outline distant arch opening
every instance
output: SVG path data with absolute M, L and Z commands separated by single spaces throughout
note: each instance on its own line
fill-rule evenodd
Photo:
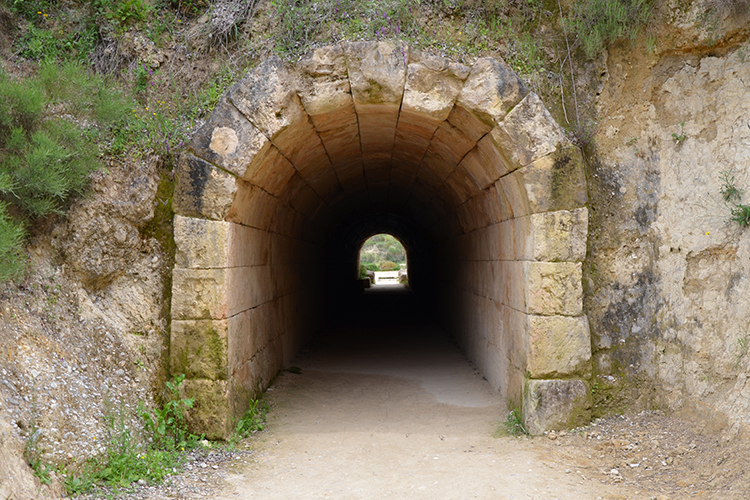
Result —
M 402 242 L 396 237 L 387 233 L 380 233 L 367 238 L 360 248 L 358 261 L 359 265 L 359 280 L 365 280 L 371 286 L 388 286 L 397 285 L 408 286 L 408 264 L 407 251 Z

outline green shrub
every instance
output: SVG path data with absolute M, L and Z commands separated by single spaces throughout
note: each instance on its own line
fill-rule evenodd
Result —
M 25 232 L 22 224 L 7 216 L 7 204 L 0 204 L 0 283 L 17 277 L 22 273 L 25 263 L 25 254 L 23 250 L 23 244 L 25 236 Z
M 397 264 L 391 261 L 384 261 L 380 263 L 380 270 L 383 271 L 392 271 L 399 270 L 400 268 L 399 264 Z
M 100 168 L 100 145 L 111 142 L 110 138 L 127 122 L 136 121 L 132 114 L 132 100 L 110 89 L 104 78 L 91 73 L 78 63 L 70 62 L 60 65 L 49 61 L 41 64 L 37 76 L 15 81 L 0 72 L 0 255 L 6 257 L 0 263 L 0 281 L 19 275 L 23 268 L 23 227 L 35 218 L 62 213 L 72 197 L 79 195 L 86 189 L 91 173 Z
M 142 404 L 139 408 L 139 415 L 144 423 L 144 429 L 153 439 L 152 445 L 155 449 L 168 451 L 185 447 L 189 440 L 194 437 L 189 434 L 184 420 L 185 411 L 193 406 L 194 398 L 179 399 L 179 388 L 186 376 L 182 374 L 174 377 L 171 381 L 167 381 L 166 385 L 169 391 L 168 400 L 162 407 L 147 411 Z
M 572 15 L 567 24 L 578 37 L 585 54 L 589 58 L 595 58 L 607 44 L 626 36 L 632 39 L 636 38 L 641 27 L 648 22 L 651 17 L 652 0 L 587 0 L 573 3 Z

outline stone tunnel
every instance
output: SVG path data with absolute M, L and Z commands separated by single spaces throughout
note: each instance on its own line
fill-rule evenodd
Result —
M 178 160 L 173 204 L 176 250 L 171 309 L 170 370 L 185 374 L 184 394 L 196 398 L 191 426 L 209 437 L 226 437 L 234 421 L 315 333 L 331 303 L 357 293 L 359 247 L 371 234 L 391 233 L 403 241 L 409 255 L 409 285 L 434 303 L 443 324 L 502 399 L 522 408 L 523 419 L 531 433 L 578 424 L 590 411 L 591 340 L 582 304 L 582 262 L 586 254 L 588 217 L 586 180 L 581 152 L 571 143 L 539 99 L 503 61 L 483 57 L 470 67 L 390 42 L 357 42 L 319 48 L 291 67 L 274 57 L 263 62 L 230 89 Z

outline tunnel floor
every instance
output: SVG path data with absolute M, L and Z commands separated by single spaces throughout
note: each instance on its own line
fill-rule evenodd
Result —
M 265 397 L 272 404 L 267 432 L 261 433 L 254 461 L 235 469 L 228 477 L 220 498 L 329 498 L 336 499 L 403 498 L 418 499 L 509 498 L 584 499 L 575 480 L 528 446 L 530 441 L 493 437 L 506 414 L 506 404 L 470 364 L 455 343 L 433 323 L 425 320 L 426 310 L 413 308 L 417 298 L 407 290 L 390 287 L 369 289 L 356 303 L 359 309 L 349 311 L 347 326 L 341 322 L 321 333 L 294 361 L 302 374 L 282 373 Z M 377 316 L 380 307 L 400 309 L 409 314 Z

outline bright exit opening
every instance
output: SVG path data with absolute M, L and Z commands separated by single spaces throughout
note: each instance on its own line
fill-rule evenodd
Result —
M 408 286 L 407 254 L 404 246 L 395 236 L 385 233 L 381 233 L 368 238 L 360 248 L 359 259 L 360 279 L 366 288 L 377 286 L 391 286 L 395 285 Z

